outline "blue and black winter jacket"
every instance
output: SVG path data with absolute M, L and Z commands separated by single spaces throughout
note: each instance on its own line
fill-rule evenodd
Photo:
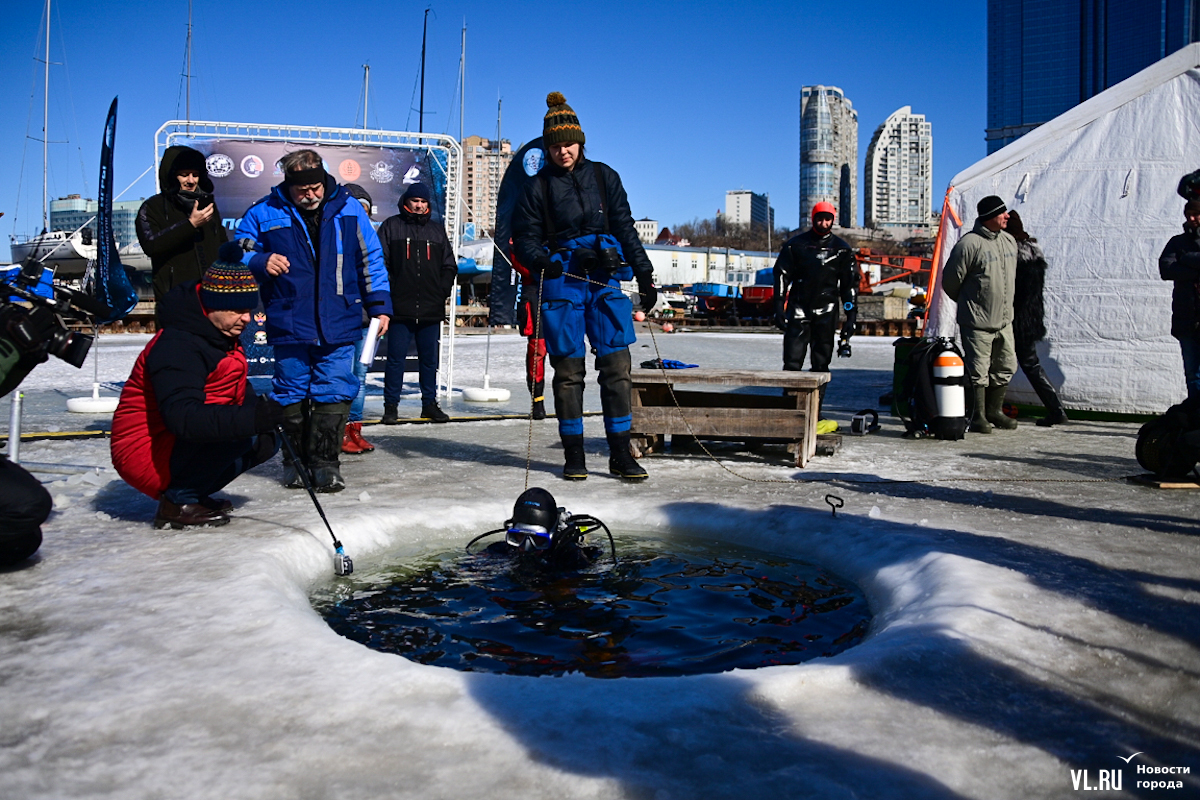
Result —
M 257 278 L 267 318 L 266 329 L 270 344 L 342 345 L 361 339 L 364 307 L 369 316 L 392 315 L 388 277 L 378 238 L 360 203 L 352 198 L 330 176 L 326 177 L 325 201 L 319 210 L 318 250 L 314 250 L 308 228 L 298 208 L 292 203 L 286 184 L 275 185 L 270 194 L 247 210 L 234 237 L 250 249 L 242 259 Z M 266 271 L 267 260 L 273 252 L 287 257 L 291 265 L 287 272 L 273 278 Z
M 570 172 L 550 162 L 537 176 L 527 181 L 512 217 L 513 249 L 521 263 L 531 267 L 554 246 L 570 248 L 575 241 L 594 247 L 596 237 L 605 233 L 605 212 L 607 212 L 608 232 L 619 244 L 620 253 L 634 275 L 650 275 L 654 269 L 637 235 L 627 196 L 617 172 L 605 164 L 582 158 Z M 601 203 L 600 186 L 596 179 L 596 170 L 604 170 L 605 201 Z M 547 242 L 546 213 L 554 227 L 555 243 Z M 549 189 L 550 197 L 544 197 L 543 184 Z

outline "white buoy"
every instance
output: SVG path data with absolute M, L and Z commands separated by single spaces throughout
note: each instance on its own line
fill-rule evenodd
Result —
M 98 380 L 98 352 L 99 332 L 98 327 L 94 332 L 94 339 L 92 352 L 94 371 L 94 377 L 92 396 L 83 398 L 72 398 L 67 400 L 67 412 L 94 414 L 113 414 L 118 406 L 119 398 L 115 397 L 100 397 L 100 384 Z
M 484 381 L 484 385 L 482 388 L 472 387 L 464 387 L 462 390 L 463 399 L 468 402 L 505 402 L 509 400 L 511 396 L 510 390 L 499 388 L 491 388 L 489 385 L 489 377 L 485 372 Z
M 91 397 L 67 399 L 67 411 L 77 413 L 100 414 L 113 414 L 118 406 L 119 398 L 115 397 L 100 397 L 100 385 L 97 381 L 93 386 L 93 392 Z
M 480 388 L 474 387 L 463 387 L 462 392 L 463 399 L 468 402 L 506 402 L 511 398 L 511 393 L 508 389 L 491 388 L 489 372 L 490 364 L 490 347 L 491 327 L 489 323 L 487 333 L 487 344 L 485 358 L 484 386 Z

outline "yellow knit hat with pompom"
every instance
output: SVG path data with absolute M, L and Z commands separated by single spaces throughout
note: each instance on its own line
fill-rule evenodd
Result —
M 543 141 L 546 146 L 553 144 L 576 142 L 584 144 L 586 140 L 576 113 L 566 102 L 565 96 L 559 92 L 552 92 L 547 95 L 546 102 L 549 109 L 544 118 Z

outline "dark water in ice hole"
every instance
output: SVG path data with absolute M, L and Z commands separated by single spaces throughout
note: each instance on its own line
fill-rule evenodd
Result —
M 693 540 L 617 537 L 617 567 L 607 557 L 586 570 L 558 573 L 518 566 L 502 558 L 453 552 L 425 556 L 366 575 L 339 580 L 313 597 L 313 604 L 336 633 L 380 651 L 398 654 L 417 662 L 463 670 L 535 676 L 580 672 L 596 678 L 676 676 L 797 663 L 838 653 L 860 642 L 871 620 L 867 603 L 856 585 L 807 562 L 741 547 Z

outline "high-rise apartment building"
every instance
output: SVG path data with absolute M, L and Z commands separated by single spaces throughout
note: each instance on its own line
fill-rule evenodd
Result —
M 816 85 L 802 87 L 800 105 L 800 229 L 807 229 L 811 222 L 811 209 L 816 203 L 824 201 L 832 203 L 838 209 L 837 224 L 844 228 L 856 227 L 857 190 L 858 128 L 857 113 L 839 88 Z
M 986 140 L 989 154 L 1060 114 L 1192 42 L 1200 41 L 1200 0 L 988 0 L 988 91 Z
M 864 200 L 865 227 L 872 228 L 913 230 L 931 225 L 932 199 L 932 140 L 931 125 L 923 115 L 912 113 L 911 106 L 905 106 L 893 113 L 875 131 L 867 151 L 865 163 Z
M 753 229 L 767 230 L 768 226 L 773 223 L 773 210 L 769 206 L 769 199 L 764 195 L 755 193 L 748 190 L 735 190 L 726 192 L 725 215 L 726 224 L 746 225 Z
M 513 156 L 511 142 L 506 139 L 498 141 L 476 136 L 467 136 L 463 142 L 463 197 L 467 207 L 466 221 L 475 223 L 477 238 L 488 235 L 495 229 L 496 200 L 501 180 Z

